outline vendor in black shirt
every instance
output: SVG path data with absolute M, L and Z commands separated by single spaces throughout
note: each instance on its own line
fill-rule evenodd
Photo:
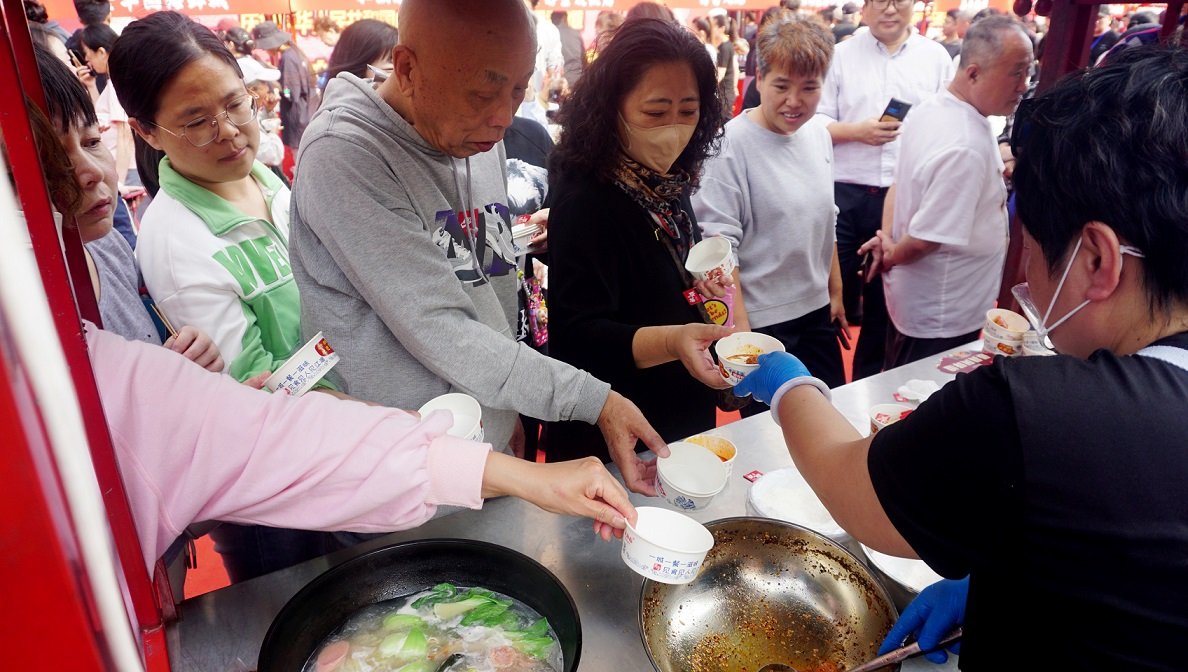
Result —
M 1100 68 L 1071 75 L 1018 111 L 1014 136 L 1015 178 L 1027 257 L 1026 272 L 1039 333 L 1047 333 L 1062 356 L 996 360 L 993 364 L 957 377 L 906 419 L 869 438 L 860 438 L 798 361 L 782 352 L 761 357 L 761 368 L 735 389 L 773 402 L 793 460 L 838 522 L 859 541 L 886 554 L 920 558 L 949 580 L 928 588 L 910 605 L 887 648 L 915 631 L 926 648 L 955 625 L 964 622 L 960 669 L 1185 670 L 1188 664 L 1188 415 L 1188 86 L 1188 51 L 1138 46 Z

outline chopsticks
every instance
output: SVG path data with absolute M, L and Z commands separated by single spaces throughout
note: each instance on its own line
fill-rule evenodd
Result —
M 150 303 L 151 308 L 155 314 L 161 321 L 170 337 L 176 337 L 177 333 L 170 321 L 168 319 L 155 303 Z

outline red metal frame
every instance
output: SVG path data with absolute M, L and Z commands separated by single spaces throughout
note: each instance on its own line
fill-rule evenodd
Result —
M 0 480 L 5 486 L 0 518 L 8 541 L 0 558 L 0 590 L 8 608 L 0 610 L 0 627 L 6 640 L 4 663 L 8 669 L 43 669 L 56 666 L 55 662 L 70 661 L 70 670 L 113 669 L 98 635 L 98 625 L 80 595 L 89 595 L 88 585 L 82 576 L 81 555 L 71 531 L 69 512 L 37 408 L 20 366 L 8 357 L 13 353 L 5 351 L 0 359 L 0 427 L 4 427 L 4 459 L 0 461 Z M 5 325 L 0 322 L 0 337 L 7 341 Z
M 68 276 L 39 161 L 22 95 L 0 96 L 0 123 L 22 208 L 25 214 L 51 312 L 74 383 L 92 457 L 130 604 L 150 670 L 169 670 L 168 658 L 163 639 L 162 617 L 142 554 L 90 365 L 79 318 L 80 313 L 98 322 L 98 311 L 78 235 L 65 231 L 66 257 L 73 272 Z M 21 0 L 2 0 L 3 20 L 0 24 L 0 72 L 7 92 L 31 92 L 35 103 L 44 103 Z M 85 600 L 85 595 L 75 595 L 75 601 Z

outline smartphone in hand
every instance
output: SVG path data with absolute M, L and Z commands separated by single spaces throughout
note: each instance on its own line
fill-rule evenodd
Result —
M 905 118 L 912 105 L 895 98 L 891 98 L 879 120 L 881 122 L 894 121 L 898 121 L 902 122 Z

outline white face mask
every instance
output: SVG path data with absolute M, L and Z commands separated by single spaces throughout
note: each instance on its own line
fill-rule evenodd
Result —
M 1052 347 L 1048 335 L 1057 327 L 1065 322 L 1091 302 L 1086 299 L 1069 311 L 1065 315 L 1049 326 L 1047 324 L 1065 282 L 1071 270 L 1082 244 L 1082 239 L 1079 236 L 1046 310 L 1041 317 L 1032 297 L 1028 283 L 1024 282 L 1012 288 L 1012 292 L 1041 341 L 1048 347 Z M 1145 256 L 1141 251 L 1134 247 L 1127 245 L 1120 245 L 1120 256 L 1130 255 L 1141 259 Z
M 694 125 L 680 124 L 673 124 L 650 128 L 639 127 L 628 122 L 620 115 L 622 149 L 631 158 L 641 164 L 661 174 L 666 174 L 684 150 L 696 129 Z

